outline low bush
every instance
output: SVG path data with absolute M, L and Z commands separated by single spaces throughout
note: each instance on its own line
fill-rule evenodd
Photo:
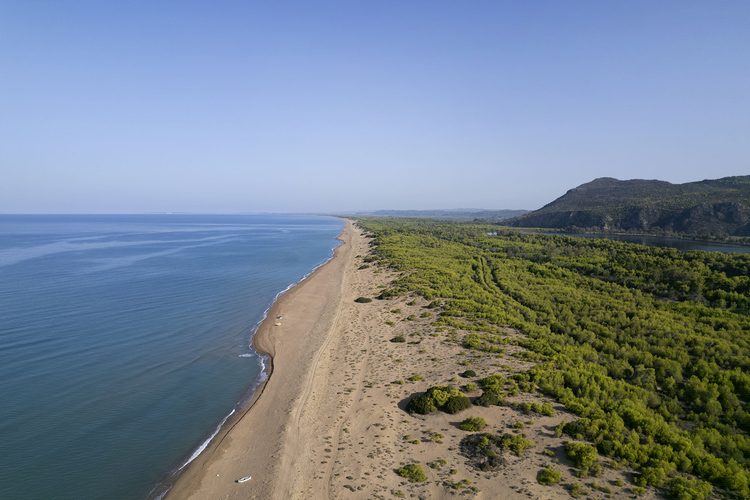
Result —
M 582 491 L 581 486 L 579 482 L 573 482 L 568 485 L 568 489 L 569 493 L 573 498 L 577 498 L 581 493 Z
M 447 413 L 452 414 L 458 413 L 460 411 L 470 408 L 472 405 L 471 401 L 467 396 L 462 395 L 452 397 L 448 400 L 442 409 Z
M 471 401 L 460 391 L 456 387 L 444 386 L 433 386 L 424 395 L 413 397 L 406 406 L 406 411 L 411 413 L 428 414 L 439 409 L 452 414 L 462 410 L 471 406 Z
M 402 335 L 397 335 L 390 339 L 390 342 L 397 343 L 405 343 L 406 341 L 405 337 Z
M 489 391 L 484 391 L 480 397 L 475 400 L 474 404 L 478 406 L 488 407 L 496 405 L 500 403 L 500 397 L 495 392 Z
M 469 369 L 460 374 L 461 377 L 465 378 L 469 378 L 476 377 L 477 375 L 475 371 L 473 370 Z
M 400 468 L 396 471 L 401 477 L 408 478 L 412 482 L 422 482 L 427 480 L 427 477 L 421 465 L 417 464 L 410 464 Z
M 482 417 L 469 417 L 463 421 L 460 425 L 460 429 L 471 432 L 477 432 L 483 430 L 486 425 L 486 420 Z
M 556 484 L 560 481 L 562 477 L 562 473 L 550 467 L 540 472 L 537 479 L 540 484 L 545 485 L 552 485 Z
M 519 457 L 523 455 L 523 451 L 528 448 L 534 447 L 535 443 L 533 441 L 525 439 L 523 436 L 511 434 L 505 434 L 500 439 L 499 444 L 500 448 L 507 449 L 515 453 Z
M 591 467 L 597 459 L 598 455 L 596 447 L 588 444 L 572 442 L 570 442 L 565 445 L 565 453 L 567 458 L 573 462 L 576 468 L 582 469 Z
M 477 388 L 476 384 L 472 383 L 469 383 L 465 385 L 465 388 L 466 392 L 472 392 L 476 390 Z
M 491 391 L 499 394 L 499 393 L 506 382 L 506 380 L 501 374 L 498 374 L 487 377 L 478 380 L 479 385 L 486 391 Z
M 372 299 L 367 297 L 357 297 L 359 298 L 355 299 L 355 302 L 360 303 L 368 303 L 372 302 Z
M 425 394 L 420 396 L 415 397 L 410 400 L 406 407 L 406 411 L 410 413 L 416 413 L 426 415 L 434 411 L 437 411 L 438 408 L 433 399 L 429 397 Z

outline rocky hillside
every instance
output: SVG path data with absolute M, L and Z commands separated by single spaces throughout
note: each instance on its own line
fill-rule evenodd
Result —
M 679 184 L 656 180 L 632 180 L 622 181 L 612 178 L 599 178 L 570 190 L 564 195 L 540 209 L 503 222 L 503 224 L 519 227 L 537 227 L 576 230 L 597 230 L 609 232 L 672 233 L 704 237 L 750 236 L 750 176 L 736 176 L 719 179 Z

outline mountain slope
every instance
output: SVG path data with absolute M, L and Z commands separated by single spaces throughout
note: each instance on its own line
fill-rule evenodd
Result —
M 503 224 L 519 227 L 538 227 L 568 229 L 587 229 L 607 231 L 656 232 L 680 233 L 695 236 L 750 236 L 750 176 L 736 176 L 719 179 L 679 184 L 656 180 L 630 180 L 622 181 L 611 178 L 599 178 L 570 190 L 566 194 L 538 210 L 503 222 Z

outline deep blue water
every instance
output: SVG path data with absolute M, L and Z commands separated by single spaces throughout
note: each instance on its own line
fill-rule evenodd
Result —
M 0 499 L 143 499 L 165 474 L 181 465 L 260 379 L 262 361 L 250 348 L 250 334 L 278 293 L 330 258 L 343 222 L 326 217 L 169 215 L 114 216 L 14 216 L 0 216 L 0 478 Z

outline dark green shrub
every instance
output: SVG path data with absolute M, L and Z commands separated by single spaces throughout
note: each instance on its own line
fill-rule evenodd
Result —
M 381 300 L 389 299 L 392 297 L 397 297 L 401 295 L 401 292 L 398 290 L 385 289 L 381 293 L 376 297 Z
M 360 303 L 368 303 L 372 302 L 372 299 L 367 297 L 357 297 L 359 298 L 355 299 L 355 302 Z
M 458 412 L 471 407 L 472 405 L 471 400 L 467 397 L 462 395 L 460 396 L 454 396 L 449 399 L 446 403 L 442 409 L 447 413 L 452 414 L 458 413 Z
M 440 409 L 449 413 L 455 413 L 463 409 L 471 406 L 470 400 L 455 387 L 445 386 L 433 386 L 423 395 L 412 398 L 407 405 L 406 410 L 411 413 L 429 414 L 433 411 Z M 450 402 L 455 399 L 456 401 Z M 462 406 L 468 404 L 468 406 Z
M 435 308 L 441 305 L 441 301 L 439 300 L 434 300 L 430 302 L 426 307 L 431 309 L 434 308 Z
M 408 478 L 412 482 L 422 482 L 427 480 L 427 477 L 421 465 L 417 464 L 410 464 L 397 469 L 397 473 L 402 477 Z
M 480 397 L 475 400 L 474 404 L 478 406 L 490 407 L 496 405 L 500 402 L 500 398 L 495 392 L 489 391 L 484 391 Z
M 460 425 L 460 429 L 471 432 L 477 432 L 482 430 L 486 425 L 486 420 L 482 417 L 469 417 L 463 421 Z
M 572 461 L 577 468 L 582 469 L 591 467 L 597 459 L 597 450 L 594 446 L 582 443 L 569 442 L 565 446 L 565 453 L 567 458 Z
M 425 394 L 420 396 L 415 397 L 410 400 L 406 407 L 406 411 L 410 413 L 417 413 L 425 415 L 437 410 L 437 407 L 434 400 Z
M 403 343 L 407 341 L 403 335 L 398 335 L 389 340 L 391 341 L 389 342 L 398 343 Z
M 468 378 L 476 377 L 477 373 L 473 370 L 469 369 L 460 374 L 461 377 Z
M 538 482 L 543 485 L 553 485 L 559 482 L 562 477 L 562 473 L 550 467 L 541 471 L 538 476 Z

